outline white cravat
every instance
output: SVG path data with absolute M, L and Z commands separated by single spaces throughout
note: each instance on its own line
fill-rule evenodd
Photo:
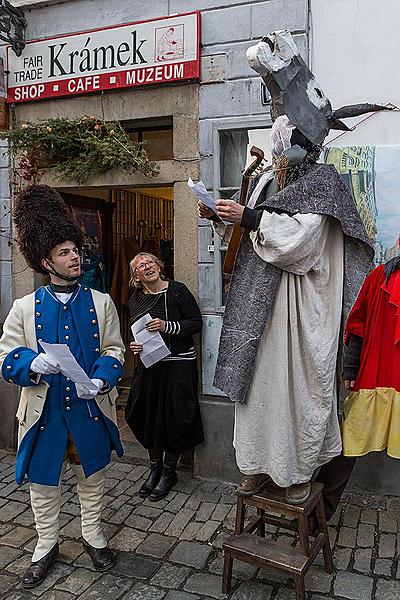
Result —
M 58 300 L 64 304 L 66 304 L 72 295 L 73 292 L 68 293 L 62 292 L 54 292 Z

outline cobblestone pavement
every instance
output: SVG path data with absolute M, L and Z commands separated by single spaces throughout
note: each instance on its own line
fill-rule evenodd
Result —
M 35 542 L 35 535 L 27 485 L 17 487 L 14 481 L 14 456 L 0 450 L 0 599 L 17 600 L 40 598 L 44 600 L 160 600 L 208 600 L 221 598 L 222 543 L 234 528 L 235 500 L 232 486 L 214 482 L 193 480 L 187 472 L 180 472 L 179 482 L 167 499 L 155 504 L 136 495 L 148 470 L 139 457 L 132 456 L 113 462 L 109 470 L 104 515 L 105 529 L 111 547 L 117 551 L 117 564 L 111 572 L 101 574 L 92 570 L 90 560 L 81 548 L 79 508 L 72 471 L 67 471 L 62 498 L 61 521 L 61 553 L 58 561 L 43 584 L 28 593 L 20 588 L 20 576 L 28 565 Z M 347 496 L 330 523 L 331 542 L 334 546 L 334 575 L 325 575 L 320 556 L 306 577 L 307 600 L 398 600 L 400 596 L 400 534 L 400 497 Z M 295 600 L 290 578 L 272 571 L 265 571 L 234 561 L 232 600 Z M 294 535 L 282 534 L 271 528 L 268 534 L 284 543 L 296 544 Z

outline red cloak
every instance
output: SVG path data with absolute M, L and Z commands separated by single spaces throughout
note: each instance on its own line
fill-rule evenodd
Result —
M 347 344 L 352 333 L 363 338 L 359 372 L 353 388 L 354 393 L 360 389 L 373 389 L 379 387 L 392 388 L 400 392 L 400 269 L 396 269 L 391 275 L 387 284 L 384 266 L 382 265 L 374 269 L 366 279 L 346 323 L 345 336 L 345 344 Z

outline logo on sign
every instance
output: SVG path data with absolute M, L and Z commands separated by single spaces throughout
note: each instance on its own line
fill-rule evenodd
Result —
M 184 48 L 183 44 L 184 34 L 184 25 L 176 25 L 178 26 L 160 28 L 156 29 L 156 54 L 155 58 L 156 62 L 176 60 L 182 59 L 184 55 Z

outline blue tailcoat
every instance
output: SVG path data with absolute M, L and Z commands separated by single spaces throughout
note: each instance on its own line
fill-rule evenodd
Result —
M 123 451 L 116 424 L 101 411 L 96 399 L 84 400 L 77 397 L 75 384 L 62 374 L 41 377 L 49 387 L 41 416 L 21 440 L 16 459 L 16 481 L 21 484 L 26 474 L 31 482 L 46 485 L 58 485 L 65 454 L 68 435 L 72 437 L 78 452 L 85 476 L 89 476 L 107 465 L 113 448 L 120 457 Z M 86 287 L 78 287 L 66 304 L 60 302 L 49 286 L 39 288 L 35 294 L 35 328 L 39 351 L 41 341 L 67 344 L 80 365 L 90 377 L 104 380 L 107 391 L 115 387 L 122 374 L 122 363 L 112 356 L 102 356 L 100 344 L 101 336 L 91 290 Z M 28 347 L 14 348 L 6 357 L 2 367 L 2 374 L 5 380 L 21 386 L 34 386 L 37 378 L 30 371 L 30 364 L 38 353 Z

